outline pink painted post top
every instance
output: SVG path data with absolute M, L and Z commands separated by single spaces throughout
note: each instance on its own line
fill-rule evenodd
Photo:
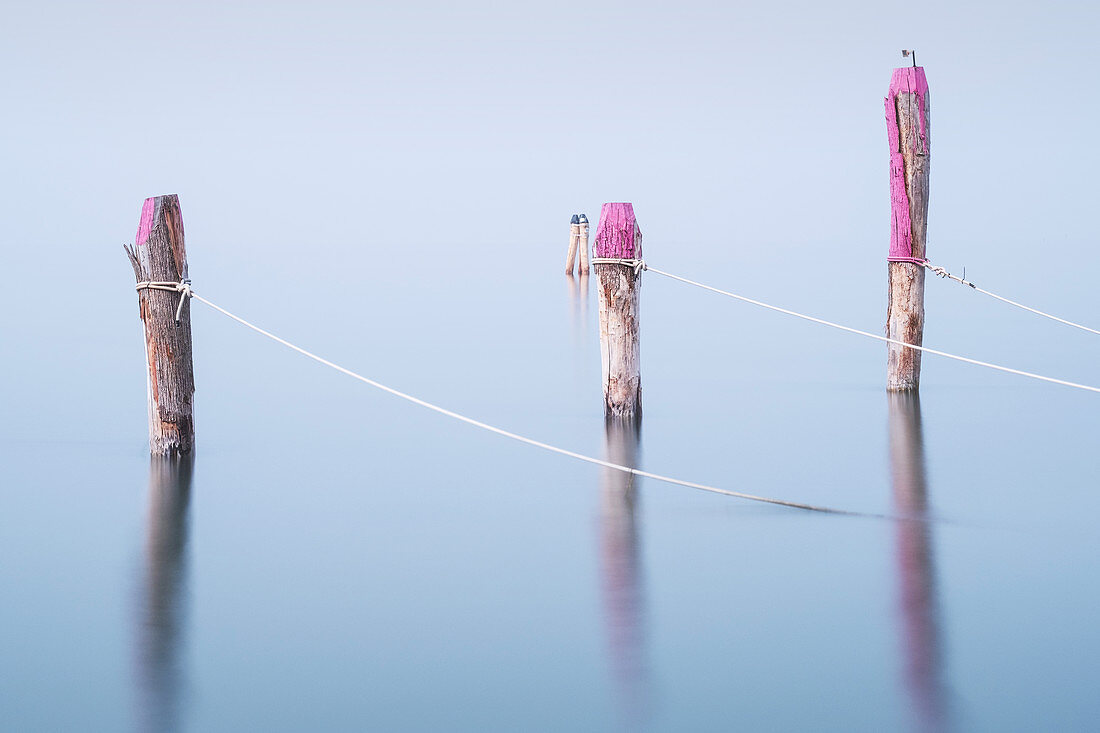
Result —
M 155 197 L 148 197 L 144 202 L 142 210 L 137 233 L 135 239 L 135 247 L 142 247 L 148 239 L 152 229 L 155 212 Z
M 891 237 L 888 261 L 923 264 L 926 260 L 912 257 L 912 231 L 900 135 L 897 116 L 896 101 L 898 94 L 905 93 L 917 95 L 918 101 L 919 127 L 918 139 L 914 143 L 921 152 L 928 152 L 928 145 L 925 112 L 928 87 L 923 67 L 902 67 L 894 70 L 885 102 L 885 111 L 890 149 L 890 182 L 892 215 L 891 220 Z
M 596 258 L 607 258 L 635 259 L 635 235 L 636 223 L 634 211 L 631 203 L 604 203 L 602 208 L 595 238 L 594 251 Z

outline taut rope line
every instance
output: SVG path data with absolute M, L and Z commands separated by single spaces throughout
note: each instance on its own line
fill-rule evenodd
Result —
M 761 307 L 805 320 L 888 343 L 904 346 L 920 351 L 967 363 L 1038 380 L 1093 392 L 1100 393 L 1100 387 L 1086 385 L 1015 369 L 901 341 L 804 314 L 791 310 L 769 304 L 656 269 L 647 265 L 646 270 L 653 273 L 716 293 Z
M 754 495 L 674 478 L 602 460 L 517 434 L 466 416 L 405 393 L 345 368 L 292 343 L 230 312 L 191 290 L 188 283 L 186 292 L 189 297 L 199 301 L 248 328 L 309 358 L 355 379 L 402 399 L 464 423 L 544 450 L 617 471 L 662 482 L 752 501 L 823 513 L 874 518 L 892 518 L 885 515 L 839 509 Z M 170 289 L 184 292 L 184 285 L 180 283 L 150 283 L 145 285 L 154 289 Z
M 464 423 L 537 448 L 617 471 L 666 483 L 748 500 L 793 508 L 832 514 L 878 518 L 892 518 L 885 515 L 852 511 L 755 495 L 679 479 L 601 460 L 508 431 L 466 416 L 413 396 L 352 371 L 292 343 L 236 315 L 194 292 L 188 279 L 180 282 L 147 281 L 136 283 L 137 290 L 155 289 L 182 293 L 176 315 L 179 320 L 183 303 L 189 298 L 196 299 L 242 325 L 315 361 L 394 396 Z M 690 285 L 764 308 L 847 332 L 988 368 L 1074 388 L 1100 393 L 1100 388 L 1036 374 L 908 343 L 779 307 L 653 268 L 641 259 L 595 258 L 591 264 L 618 264 L 633 268 L 637 274 L 644 270 Z
M 1053 315 L 1030 307 L 979 287 L 964 278 L 948 272 L 945 268 L 934 265 L 925 259 L 921 264 L 935 274 L 943 278 L 950 279 L 984 294 L 1016 307 L 1055 321 L 1095 334 L 1100 335 L 1100 331 Z

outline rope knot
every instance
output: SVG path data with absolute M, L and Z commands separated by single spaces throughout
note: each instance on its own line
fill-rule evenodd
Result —
M 177 323 L 179 323 L 184 302 L 189 298 L 193 296 L 191 288 L 191 283 L 190 279 L 183 279 L 178 283 L 177 288 L 181 295 L 177 309 L 175 319 Z
M 185 278 L 178 282 L 168 281 L 143 281 L 136 284 L 136 291 L 147 290 L 160 290 L 172 292 L 179 292 L 181 295 L 179 303 L 176 311 L 175 320 L 178 324 L 181 317 L 183 304 L 189 298 L 193 297 L 193 293 L 190 279 Z
M 648 269 L 644 260 L 640 259 L 612 258 L 604 258 L 596 257 L 591 260 L 591 265 L 602 264 L 616 264 L 626 266 L 632 268 L 637 276 L 640 272 Z

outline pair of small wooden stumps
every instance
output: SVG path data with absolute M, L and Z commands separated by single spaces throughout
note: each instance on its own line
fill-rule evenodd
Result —
M 589 272 L 589 222 L 586 214 L 573 214 L 570 224 L 570 238 L 565 269 L 566 275 L 572 275 L 574 271 L 574 264 L 579 250 L 579 260 L 577 266 L 577 273 L 585 277 Z

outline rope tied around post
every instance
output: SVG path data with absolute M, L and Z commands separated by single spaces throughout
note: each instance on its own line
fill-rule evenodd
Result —
M 178 292 L 182 294 L 176 310 L 175 319 L 177 323 L 180 321 L 183 303 L 189 298 L 194 297 L 190 279 L 184 279 L 178 282 L 166 281 L 144 281 L 136 283 L 136 290 L 140 292 L 142 290 L 161 290 L 171 292 Z
M 595 257 L 591 259 L 591 265 L 602 264 L 617 264 L 633 268 L 637 276 L 642 271 L 649 269 L 644 260 L 640 259 L 609 258 L 603 257 Z

